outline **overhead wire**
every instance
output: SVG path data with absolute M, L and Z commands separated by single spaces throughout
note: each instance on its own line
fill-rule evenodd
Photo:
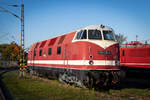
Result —
M 8 4 L 6 1 L 6 0 L 0 0 L 0 4 L 2 4 L 0 5 L 0 12 L 6 12 L 14 16 L 19 19 L 21 20 L 21 17 L 18 16 L 18 15 L 15 14 L 15 13 L 13 13 L 14 11 L 11 9 L 11 11 L 7 10 L 9 6 L 18 7 L 20 6 L 20 4 L 18 5 L 15 4 L 15 5 L 14 4 L 12 5 L 12 4 Z M 13 39 L 13 42 L 15 40 L 17 43 L 18 41 L 16 41 L 16 39 L 14 38 L 14 36 L 9 36 L 9 38 L 5 36 L 8 36 L 9 33 L 5 33 L 4 35 L 0 36 L 1 41 L 0 42 L 7 38 L 7 40 L 10 40 L 10 37 L 13 38 L 11 40 Z M 7 9 L 4 8 L 6 5 Z M 2 7 L 1 5 L 3 5 L 4 7 Z M 22 2 L 22 0 L 21 1 Z M 12 11 L 13 11 L 13 12 Z

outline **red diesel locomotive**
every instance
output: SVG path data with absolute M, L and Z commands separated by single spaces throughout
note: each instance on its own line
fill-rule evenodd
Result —
M 133 41 L 130 43 L 126 44 L 122 47 L 120 49 L 120 64 L 122 68 L 123 69 L 127 71 L 133 72 L 137 72 L 140 73 L 138 72 L 145 73 L 150 72 L 150 45 L 146 44 L 143 44 L 137 41 Z
M 34 74 L 40 75 L 44 75 L 48 77 L 55 78 L 59 79 L 61 81 L 72 84 L 76 84 L 78 86 L 85 86 L 90 88 L 91 87 L 97 86 L 99 87 L 116 85 L 119 81 L 120 79 L 119 54 L 119 46 L 114 37 L 114 33 L 113 29 L 102 25 L 93 25 L 83 28 L 79 29 L 74 32 L 73 32 L 56 37 L 33 44 L 31 49 L 29 50 L 28 55 L 28 67 L 30 72 Z

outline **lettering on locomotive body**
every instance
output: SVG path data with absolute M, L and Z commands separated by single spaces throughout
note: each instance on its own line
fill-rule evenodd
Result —
M 111 51 L 98 51 L 98 54 L 109 55 L 111 54 Z

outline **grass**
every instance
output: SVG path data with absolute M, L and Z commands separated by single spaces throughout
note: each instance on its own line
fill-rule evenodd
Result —
M 13 96 L 15 100 L 111 100 L 124 100 L 141 98 L 143 100 L 143 97 L 145 100 L 149 100 L 150 98 L 150 90 L 146 89 L 140 89 L 128 88 L 120 90 L 110 90 L 106 92 L 97 91 L 85 89 L 83 88 L 79 88 L 61 83 L 55 80 L 42 79 L 38 79 L 35 77 L 29 77 L 19 78 L 18 76 L 18 72 L 16 71 L 11 71 L 4 74 L 2 79 L 10 91 Z

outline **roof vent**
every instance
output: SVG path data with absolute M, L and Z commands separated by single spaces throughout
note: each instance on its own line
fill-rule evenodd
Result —
M 106 27 L 105 26 L 101 24 L 100 27 L 102 28 Z

